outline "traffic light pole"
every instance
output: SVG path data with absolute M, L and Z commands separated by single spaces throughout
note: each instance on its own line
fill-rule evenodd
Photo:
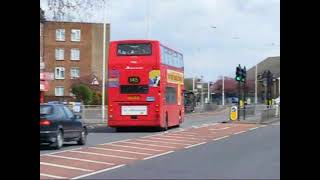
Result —
M 240 120 L 240 106 L 241 92 L 241 83 L 242 82 L 238 81 L 238 120 Z
M 243 110 L 243 120 L 245 120 L 246 106 L 246 81 L 244 81 L 243 86 L 243 94 L 244 98 L 242 99 L 244 99 Z

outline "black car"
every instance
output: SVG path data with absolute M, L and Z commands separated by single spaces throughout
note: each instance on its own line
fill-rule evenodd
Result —
M 62 104 L 41 104 L 40 107 L 40 144 L 47 143 L 52 147 L 59 150 L 63 146 L 64 142 L 75 141 L 80 145 L 85 145 L 88 133 L 87 128 L 81 120 L 81 116 L 74 114 L 69 108 Z

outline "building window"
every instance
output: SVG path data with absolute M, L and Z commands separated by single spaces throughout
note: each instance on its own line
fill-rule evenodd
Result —
M 81 32 L 80 29 L 72 29 L 71 32 L 71 41 L 80 41 Z
M 71 79 L 75 79 L 80 77 L 80 68 L 76 67 L 72 67 L 70 72 L 71 74 Z
M 80 50 L 77 48 L 72 48 L 71 51 L 71 60 L 80 60 Z
M 65 79 L 65 68 L 63 67 L 56 67 L 55 70 L 55 79 Z
M 56 41 L 65 41 L 65 29 L 56 29 Z
M 62 86 L 59 86 L 55 87 L 55 96 L 64 96 L 64 87 Z
M 64 49 L 62 48 L 56 48 L 55 51 L 55 56 L 56 60 L 64 60 Z

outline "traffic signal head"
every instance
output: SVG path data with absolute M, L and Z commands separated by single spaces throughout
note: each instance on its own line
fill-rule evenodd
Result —
M 237 67 L 236 68 L 236 75 L 235 79 L 236 81 L 240 81 L 242 76 L 242 71 L 240 65 Z
M 245 66 L 242 70 L 242 74 L 241 81 L 244 82 L 246 81 L 246 68 Z

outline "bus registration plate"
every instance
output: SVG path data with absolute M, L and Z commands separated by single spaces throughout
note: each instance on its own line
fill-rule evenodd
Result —
M 147 115 L 147 106 L 121 106 L 121 115 Z

